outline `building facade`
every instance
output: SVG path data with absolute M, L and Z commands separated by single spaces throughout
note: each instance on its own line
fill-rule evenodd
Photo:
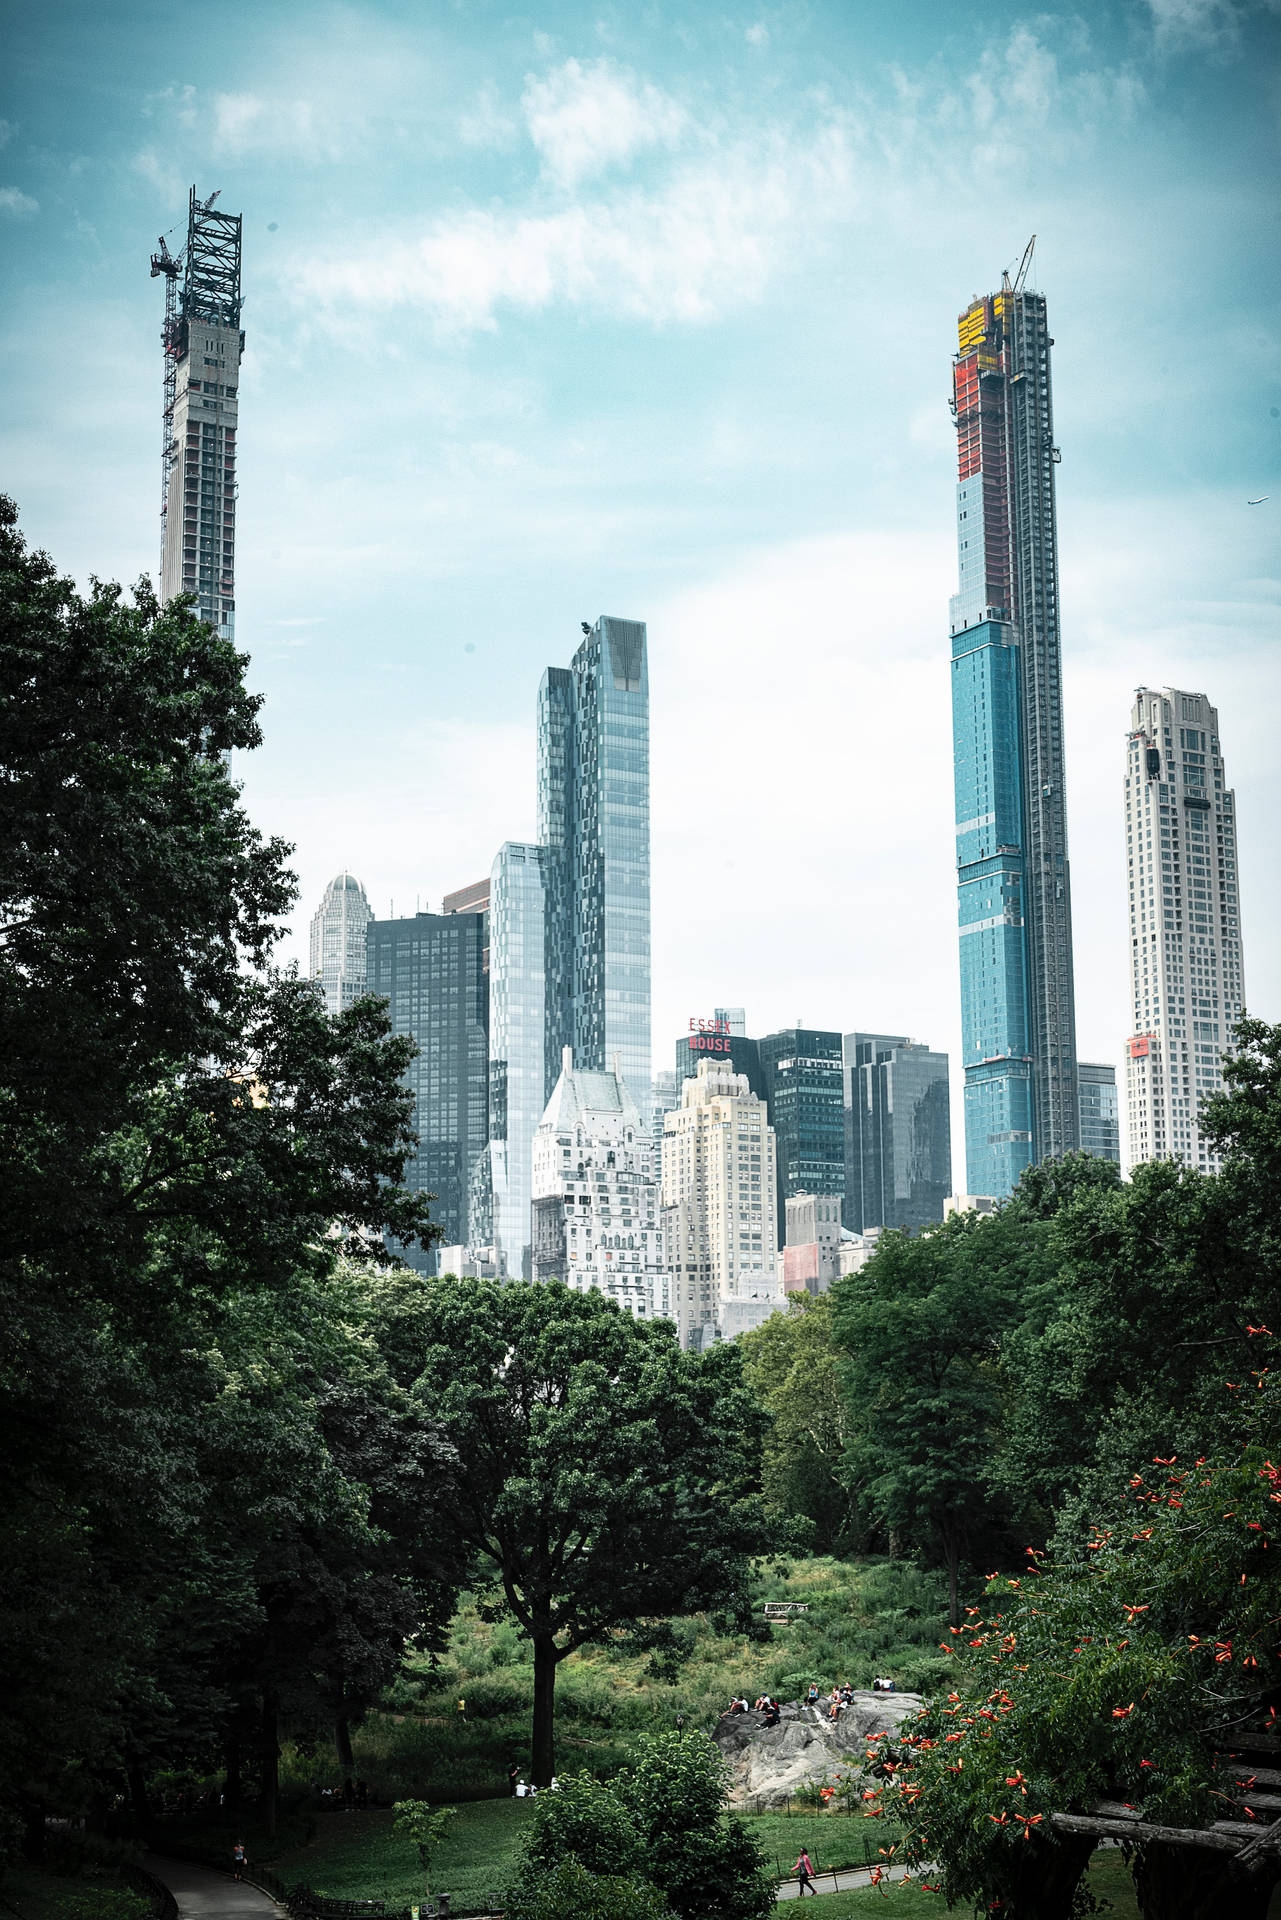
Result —
M 181 593 L 194 593 L 199 614 L 229 640 L 235 637 L 236 462 L 240 365 L 244 347 L 241 319 L 241 219 L 197 200 L 194 185 L 190 191 L 187 242 L 177 261 L 164 246 L 152 260 L 152 272 L 168 279 L 164 344 L 166 357 L 161 599 L 166 602 Z
M 783 1250 L 783 1285 L 785 1291 L 825 1292 L 840 1275 L 840 1248 L 843 1240 L 842 1203 L 840 1197 L 801 1193 L 788 1198 L 785 1207 L 785 1242 Z
M 494 1245 L 502 1273 L 510 1279 L 532 1278 L 531 1191 L 533 1140 L 546 1104 L 544 1081 L 545 1009 L 544 974 L 545 915 L 542 847 L 533 844 L 508 842 L 497 853 L 487 888 L 489 997 L 489 1067 L 487 1164 L 478 1178 L 470 1230 L 474 1245 Z
M 563 1048 L 569 1046 L 583 1070 L 606 1072 L 616 1057 L 638 1109 L 648 1118 L 651 1085 L 649 737 L 646 627 L 644 623 L 602 615 L 585 636 L 568 669 L 548 668 L 540 688 L 538 714 L 538 825 L 545 853 L 546 951 L 545 1088 L 548 1096 L 560 1073 Z
M 680 1105 L 666 1114 L 662 1161 L 662 1211 L 668 1267 L 672 1276 L 673 1310 L 682 1346 L 699 1350 L 721 1335 L 731 1323 L 737 1331 L 744 1314 L 726 1311 L 731 1302 L 777 1302 L 777 1261 L 776 1144 L 763 1101 L 750 1088 L 746 1077 L 704 1058 L 695 1076 L 682 1084 Z
M 1078 1062 L 1078 1076 L 1080 1103 L 1080 1145 L 1082 1150 L 1096 1157 L 1121 1164 L 1119 1102 L 1115 1067 L 1111 1064 Z
M 1076 1148 L 1079 1136 L 1070 889 L 1066 820 L 1053 429 L 1049 337 L 1044 296 L 1023 287 L 1022 271 L 1014 285 L 973 302 L 959 318 L 952 407 L 959 440 L 957 507 L 959 589 L 951 604 L 953 723 L 967 1178 L 971 1188 L 1003 1196 L 1013 1189 L 1025 1165 Z
M 450 1246 L 468 1243 L 468 1205 L 474 1170 L 486 1149 L 488 1129 L 488 995 L 483 963 L 487 916 L 480 912 L 370 920 L 367 932 L 367 988 L 387 1001 L 393 1032 L 412 1036 L 419 1051 L 405 1079 L 414 1096 L 418 1149 L 406 1168 L 405 1185 L 435 1196 L 430 1214 Z M 434 1250 L 398 1249 L 408 1264 L 428 1274 L 437 1270 Z
M 579 1291 L 596 1289 L 639 1318 L 670 1317 L 672 1306 L 651 1132 L 621 1072 L 576 1068 L 570 1048 L 564 1049 L 562 1069 L 534 1137 L 532 1163 L 533 1228 L 532 1273 L 536 1281 L 560 1280 Z
M 330 881 L 310 925 L 310 976 L 320 982 L 327 1009 L 332 1016 L 344 1011 L 366 992 L 367 930 L 372 914 L 362 884 L 346 870 Z
M 844 1226 L 859 1235 L 874 1227 L 914 1230 L 942 1220 L 944 1202 L 951 1190 L 950 1111 L 948 1057 L 906 1037 L 858 1033 L 843 1036 L 843 1087 L 845 1139 Z
M 769 1121 L 776 1135 L 778 1168 L 776 1208 L 778 1231 L 782 1234 L 786 1199 L 801 1192 L 843 1197 L 845 1179 L 842 1040 L 839 1033 L 796 1027 L 765 1036 L 758 1044 Z
M 1125 814 L 1129 893 L 1132 1034 L 1125 1049 L 1129 1164 L 1168 1158 L 1207 1171 L 1215 1171 L 1220 1161 L 1199 1130 L 1201 1102 L 1222 1087 L 1222 1059 L 1244 1006 L 1235 793 L 1227 786 L 1217 711 L 1202 694 L 1172 688 L 1138 689 L 1132 708 L 1125 785 Z
M 746 1077 L 753 1092 L 760 1098 L 765 1099 L 765 1081 L 761 1063 L 759 1043 L 741 1031 L 733 1031 L 725 1014 L 718 1010 L 710 1020 L 691 1020 L 691 1030 L 677 1039 L 675 1073 L 678 1090 L 687 1079 L 696 1077 L 700 1061 L 707 1058 L 712 1064 L 727 1068 Z

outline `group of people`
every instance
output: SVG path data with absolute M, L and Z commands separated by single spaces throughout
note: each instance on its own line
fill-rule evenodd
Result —
M 533 1797 L 540 1790 L 532 1783 L 526 1783 L 517 1764 L 513 1764 L 509 1771 L 509 1792 L 512 1797 Z M 554 1774 L 550 1781 L 548 1791 L 559 1791 L 559 1780 Z
M 314 1789 L 322 1806 L 326 1808 L 340 1806 L 345 1810 L 367 1807 L 369 1803 L 368 1785 L 361 1779 L 353 1779 L 347 1775 L 341 1788 L 328 1785 L 318 1786 Z
M 764 1717 L 763 1725 L 768 1728 L 778 1726 L 781 1715 L 781 1703 L 766 1693 L 758 1697 L 751 1707 L 745 1695 L 732 1698 L 727 1711 L 730 1715 L 754 1711 L 762 1713 Z

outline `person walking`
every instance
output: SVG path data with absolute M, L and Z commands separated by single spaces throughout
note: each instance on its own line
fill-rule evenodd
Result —
M 247 1866 L 247 1858 L 246 1851 L 243 1841 L 238 1841 L 233 1845 L 232 1854 L 233 1876 L 236 1881 L 240 1881 Z
M 795 1866 L 795 1870 L 799 1883 L 798 1898 L 802 1898 L 807 1890 L 817 1898 L 817 1890 L 813 1884 L 814 1870 L 807 1850 L 802 1849 Z

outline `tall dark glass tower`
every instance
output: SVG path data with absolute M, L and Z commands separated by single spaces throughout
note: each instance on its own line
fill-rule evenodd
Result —
M 387 999 L 393 1032 L 411 1034 L 419 1050 L 405 1077 L 414 1094 L 418 1149 L 404 1176 L 409 1189 L 435 1195 L 431 1218 L 443 1229 L 443 1245 L 466 1242 L 469 1182 L 486 1145 L 488 1129 L 488 993 L 484 964 L 487 939 L 486 912 L 457 912 L 439 915 L 423 912 L 410 917 L 370 921 L 367 934 L 367 991 Z M 397 1248 L 408 1264 L 423 1272 L 434 1272 L 435 1250 Z
M 843 1198 L 845 1176 L 842 1066 L 842 1041 L 840 1033 L 797 1027 L 763 1037 L 758 1044 L 769 1122 L 775 1130 L 778 1195 L 779 1246 L 783 1244 L 787 1199 L 800 1193 Z
M 545 917 L 545 1092 L 549 1098 L 562 1069 L 562 1048 L 572 1046 L 575 1069 L 610 1072 L 615 1060 L 647 1126 L 651 1100 L 649 742 L 646 626 L 641 622 L 602 615 L 585 636 L 568 669 L 548 667 L 540 687 L 538 717 L 538 825 L 544 853 Z
M 960 955 L 968 1190 L 1003 1197 L 1029 1163 L 1075 1149 L 1079 1141 L 1070 890 L 1066 819 L 1056 526 L 1050 348 L 1044 296 L 1023 286 L 1031 249 L 1013 286 L 1006 275 L 999 293 L 976 299 L 959 318 L 953 408 L 958 434 L 958 593 L 951 602 L 952 666 Z
M 947 1055 L 901 1036 L 854 1033 L 844 1035 L 844 1080 L 846 1180 L 843 1225 L 860 1234 L 872 1227 L 914 1230 L 943 1218 L 944 1202 L 951 1191 L 950 1116 Z

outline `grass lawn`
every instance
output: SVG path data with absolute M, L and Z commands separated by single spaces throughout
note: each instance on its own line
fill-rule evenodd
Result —
M 937 1894 L 923 1892 L 917 1887 L 894 1883 L 885 1890 L 869 1888 L 820 1896 L 814 1907 L 821 1920 L 861 1920 L 873 1914 L 885 1915 L 885 1920 L 953 1920 L 972 1920 L 972 1908 L 943 1908 Z M 1088 1887 L 1112 1920 L 1139 1920 L 1133 1888 L 1119 1849 L 1102 1849 L 1091 1858 Z M 795 1902 L 779 1903 L 776 1912 L 798 1913 L 801 1909 Z
M 390 1812 L 376 1811 L 320 1814 L 313 1842 L 281 1853 L 272 1863 L 274 1871 L 289 1884 L 301 1882 L 320 1893 L 336 1898 L 381 1900 L 406 1905 L 420 1900 L 425 1888 L 413 1844 L 394 1831 Z M 506 1798 L 461 1804 L 434 1859 L 431 1872 L 432 1892 L 450 1892 L 461 1904 L 479 1894 L 506 1887 L 514 1873 L 514 1853 L 521 1826 L 534 1809 L 532 1800 Z
M 146 1920 L 149 1904 L 140 1894 L 117 1883 L 113 1874 L 58 1875 L 27 1867 L 6 1868 L 0 1888 L 0 1905 L 23 1920 Z

